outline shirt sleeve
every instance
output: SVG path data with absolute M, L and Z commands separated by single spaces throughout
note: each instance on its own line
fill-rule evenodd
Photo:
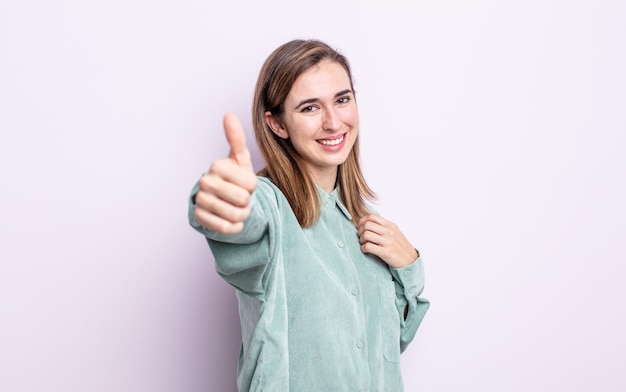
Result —
M 230 284 L 236 288 L 254 297 L 258 298 L 263 295 L 263 278 L 270 260 L 269 236 L 268 229 L 269 224 L 267 216 L 264 210 L 271 204 L 270 189 L 259 182 L 259 186 L 252 194 L 250 215 L 244 222 L 244 229 L 238 234 L 225 234 L 219 233 L 202 226 L 194 216 L 195 206 L 195 196 L 199 189 L 198 182 L 194 185 L 189 198 L 188 217 L 190 225 L 197 231 L 205 236 L 215 260 L 216 272 Z
M 416 261 L 406 267 L 398 268 L 389 268 L 394 279 L 396 286 L 396 304 L 400 317 L 401 323 L 400 344 L 401 352 L 404 352 L 414 337 L 430 305 L 428 300 L 420 296 L 424 288 L 424 271 L 423 262 L 420 255 Z M 408 305 L 408 313 L 404 316 Z

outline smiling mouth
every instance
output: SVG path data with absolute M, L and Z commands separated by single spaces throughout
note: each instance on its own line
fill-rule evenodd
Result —
M 342 134 L 341 136 L 335 139 L 321 139 L 317 140 L 318 142 L 319 143 L 326 146 L 334 146 L 339 144 L 344 140 L 345 136 L 345 134 Z

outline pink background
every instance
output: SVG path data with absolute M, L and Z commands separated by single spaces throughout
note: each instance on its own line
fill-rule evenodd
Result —
M 212 161 L 228 153 L 220 124 L 224 111 L 238 112 L 251 136 L 249 109 L 254 82 L 262 60 L 278 45 L 292 38 L 320 37 L 343 51 L 352 60 L 360 109 L 365 174 L 380 197 L 377 209 L 400 226 L 422 252 L 427 270 L 426 296 L 433 304 L 415 340 L 402 359 L 407 391 L 626 391 L 626 355 L 624 302 L 626 195 L 626 7 L 624 1 L 401 1 L 369 2 L 322 0 L 316 2 L 258 1 L 44 1 L 3 2 L 0 11 L 0 391 L 131 392 L 211 391 L 233 392 L 240 335 L 234 292 L 215 273 L 208 246 L 187 224 L 186 201 L 191 186 Z

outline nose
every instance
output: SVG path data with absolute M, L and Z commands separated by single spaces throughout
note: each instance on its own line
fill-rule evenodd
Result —
M 340 116 L 335 107 L 331 107 L 324 110 L 324 114 L 322 126 L 324 130 L 330 132 L 339 130 L 341 126 Z

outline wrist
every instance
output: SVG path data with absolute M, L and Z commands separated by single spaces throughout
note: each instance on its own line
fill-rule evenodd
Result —
M 419 252 L 417 249 L 413 249 L 413 252 L 410 252 L 410 255 L 407 256 L 405 260 L 397 265 L 393 266 L 393 268 L 403 268 L 408 266 L 414 263 L 419 257 Z

